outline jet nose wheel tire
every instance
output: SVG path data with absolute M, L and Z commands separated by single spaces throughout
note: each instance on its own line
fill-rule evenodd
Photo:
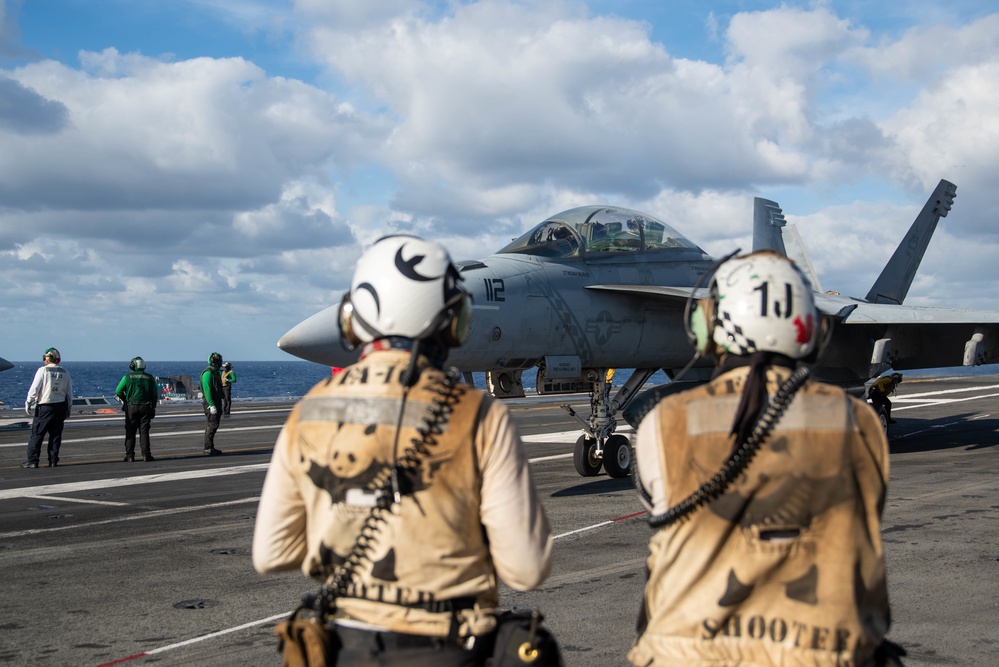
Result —
M 576 470 L 578 474 L 585 477 L 596 476 L 600 471 L 602 462 L 600 457 L 597 454 L 597 441 L 582 434 L 577 440 L 574 447 L 573 462 Z
M 885 436 L 887 439 L 889 432 L 889 420 L 887 410 L 882 406 L 875 408 Z M 889 441 L 889 452 L 891 452 L 891 445 Z
M 888 437 L 889 425 L 890 421 L 888 416 L 888 412 L 884 405 L 877 405 L 868 399 L 867 404 L 874 410 L 877 415 L 885 436 Z
M 611 478 L 624 478 L 630 474 L 632 459 L 632 453 L 630 441 L 623 435 L 615 434 L 610 436 L 605 444 L 603 452 L 603 467 Z

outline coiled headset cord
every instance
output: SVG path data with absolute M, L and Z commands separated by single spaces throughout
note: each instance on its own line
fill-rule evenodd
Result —
M 724 493 L 734 482 L 750 463 L 792 401 L 795 394 L 810 375 L 810 369 L 804 365 L 799 365 L 782 385 L 763 411 L 750 435 L 743 444 L 733 451 L 722 466 L 721 470 L 688 497 L 662 514 L 651 517 L 648 522 L 651 527 L 659 528 L 671 525 Z

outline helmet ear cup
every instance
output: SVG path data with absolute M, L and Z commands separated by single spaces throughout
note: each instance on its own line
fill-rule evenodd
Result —
M 445 308 L 441 313 L 445 320 L 438 330 L 438 338 L 443 345 L 449 348 L 460 347 L 467 341 L 471 329 L 472 313 L 471 295 L 459 285 L 462 279 L 459 270 L 453 264 L 449 264 L 445 279 Z
M 350 293 L 349 291 L 344 294 L 339 308 L 338 321 L 341 339 L 351 350 L 355 348 L 363 342 L 355 332 L 353 323 L 354 309 L 353 305 L 350 300 Z
M 703 356 L 713 354 L 715 350 L 715 345 L 713 339 L 714 322 L 716 306 L 714 298 L 702 298 L 697 301 L 690 315 L 689 329 L 693 335 L 693 343 L 697 352 Z
M 445 344 L 449 347 L 460 347 L 467 341 L 471 327 L 471 300 L 468 294 L 464 293 L 461 297 L 458 303 L 453 306 L 450 310 L 450 319 L 445 328 L 444 339 Z

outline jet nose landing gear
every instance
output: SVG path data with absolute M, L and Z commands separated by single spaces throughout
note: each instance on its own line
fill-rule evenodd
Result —
M 602 466 L 611 478 L 620 478 L 627 477 L 630 473 L 632 461 L 632 453 L 631 444 L 628 438 L 619 434 L 611 435 L 606 441 L 602 448 L 598 446 L 598 441 L 584 434 L 577 439 L 574 450 L 573 460 L 576 471 L 582 476 L 586 477 L 598 475 Z
M 615 478 L 620 478 L 628 476 L 631 470 L 632 458 L 632 450 L 631 443 L 627 437 L 619 434 L 615 434 L 610 436 L 605 444 L 603 453 L 604 467 L 609 476 Z
M 583 376 L 592 381 L 593 389 L 591 396 L 591 413 L 588 420 L 583 420 L 567 403 L 561 406 L 582 425 L 584 432 L 576 441 L 573 454 L 573 463 L 578 474 L 585 477 L 597 476 L 602 468 L 613 478 L 627 477 L 631 472 L 633 456 L 631 442 L 623 435 L 614 433 L 616 425 L 615 415 L 626 407 L 637 391 L 657 369 L 636 369 L 619 389 L 612 401 L 610 396 L 611 384 L 605 381 L 606 369 L 594 369 Z
M 574 466 L 578 474 L 585 477 L 596 476 L 600 471 L 603 461 L 602 448 L 598 447 L 597 440 L 584 434 L 579 436 L 575 444 L 573 455 L 573 460 Z M 568 406 L 561 406 L 564 408 Z

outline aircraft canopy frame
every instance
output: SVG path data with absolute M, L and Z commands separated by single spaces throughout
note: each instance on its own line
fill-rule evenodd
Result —
M 603 256 L 608 253 L 631 252 L 647 253 L 668 250 L 691 250 L 701 253 L 705 252 L 669 225 L 649 215 L 621 207 L 601 206 L 586 206 L 567 210 L 547 218 L 500 250 L 498 254 L 524 254 L 557 259 L 574 259 L 598 254 Z

